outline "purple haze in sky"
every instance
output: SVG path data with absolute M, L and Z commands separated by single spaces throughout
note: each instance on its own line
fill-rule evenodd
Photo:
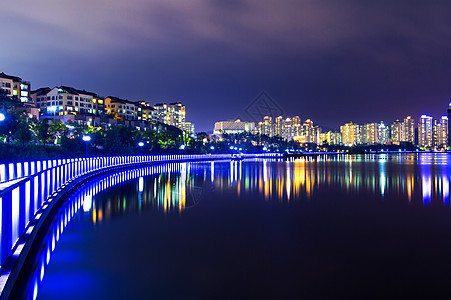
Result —
M 299 115 L 302 119 L 311 118 L 315 123 L 335 128 L 346 122 L 392 121 L 412 114 L 417 119 L 422 112 L 437 117 L 445 113 L 451 93 L 451 19 L 448 13 L 451 9 L 451 1 L 430 2 L 413 0 L 390 1 L 336 0 L 288 1 L 214 1 L 80 0 L 76 1 L 58 0 L 17 0 L 4 2 L 0 11 L 0 31 L 3 37 L 0 49 L 0 71 L 31 81 L 33 89 L 45 86 L 67 85 L 92 91 L 104 96 L 113 95 L 134 101 L 143 100 L 153 103 L 180 101 L 187 106 L 187 119 L 196 124 L 196 131 L 211 131 L 215 121 L 237 118 L 249 119 L 244 110 L 262 90 L 267 91 L 288 116 Z

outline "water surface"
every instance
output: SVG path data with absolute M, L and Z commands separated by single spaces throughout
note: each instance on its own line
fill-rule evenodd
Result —
M 410 154 L 403 155 L 329 156 L 291 160 L 260 160 L 186 163 L 163 166 L 156 172 L 143 172 L 108 189 L 85 196 L 84 209 L 79 211 L 61 236 L 48 266 L 37 298 L 43 299 L 226 299 L 249 298 L 277 299 L 296 298 L 314 299 L 379 297 L 392 298 L 447 296 L 451 285 L 451 218 L 449 202 L 450 158 L 447 154 Z M 112 180 L 104 177 L 97 182 Z

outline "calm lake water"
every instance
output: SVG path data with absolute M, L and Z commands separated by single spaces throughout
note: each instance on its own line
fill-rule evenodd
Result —
M 449 299 L 451 287 L 451 269 L 450 154 L 405 154 L 399 155 L 328 156 L 289 160 L 260 160 L 183 163 L 131 171 L 99 179 L 95 184 L 101 185 L 90 192 L 80 191 L 85 202 L 60 237 L 39 290 L 38 299 L 322 299 L 406 298 L 411 297 L 431 299 L 434 295 Z

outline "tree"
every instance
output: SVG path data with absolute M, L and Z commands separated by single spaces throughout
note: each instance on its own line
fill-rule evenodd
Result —
M 54 144 L 57 144 L 59 138 L 60 140 L 61 138 L 61 136 L 65 135 L 67 132 L 68 131 L 64 123 L 63 123 L 59 120 L 54 120 L 50 123 L 49 128 L 49 135 L 54 142 Z
M 35 130 L 36 130 L 36 133 L 39 140 L 42 141 L 44 147 L 45 147 L 47 139 L 50 137 L 49 130 L 49 119 L 45 118 L 44 119 L 37 122 Z
M 15 101 L 10 97 L 8 95 L 6 90 L 0 88 L 0 107 L 1 111 L 5 112 L 7 111 L 11 108 L 15 106 Z
M 15 139 L 21 142 L 22 143 L 22 147 L 26 147 L 24 145 L 32 140 L 32 134 L 29 121 L 27 116 L 26 114 L 22 114 L 19 120 L 18 125 L 15 131 L 14 135 Z

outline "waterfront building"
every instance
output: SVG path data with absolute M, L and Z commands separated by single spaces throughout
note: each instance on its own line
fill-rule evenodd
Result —
M 96 108 L 99 100 L 104 101 L 97 94 L 90 92 L 80 90 L 66 86 L 60 86 L 49 89 L 48 87 L 41 88 L 35 91 L 31 92 L 31 96 L 36 105 L 40 110 L 40 115 L 55 115 L 80 114 L 93 114 L 93 100 L 96 99 Z
M 105 99 L 101 97 L 95 93 L 85 92 L 87 95 L 91 94 L 92 98 L 92 109 L 91 113 L 94 115 L 100 116 L 104 116 L 105 114 Z
M 328 144 L 331 145 L 341 145 L 342 143 L 342 136 L 341 132 L 335 132 L 329 131 L 326 135 L 326 139 Z
M 170 103 L 168 106 L 168 118 L 169 122 L 166 124 L 173 126 L 174 126 L 182 130 L 185 130 L 185 106 L 183 105 L 179 102 L 174 102 L 176 103 Z
M 279 116 L 275 118 L 274 127 L 274 136 L 278 136 L 283 138 L 285 134 L 285 121 L 282 116 Z
M 195 133 L 194 124 L 190 122 L 185 122 L 185 126 L 184 131 L 190 136 L 194 136 Z
M 433 145 L 433 124 L 432 117 L 431 117 L 427 115 L 423 115 L 420 117 L 420 121 L 418 125 L 418 145 L 425 148 L 431 148 Z
M 361 139 L 360 134 L 360 126 L 357 124 L 352 123 L 354 122 L 350 122 L 340 126 L 340 130 L 342 137 L 342 143 L 347 146 L 352 146 L 360 143 Z
M 124 99 L 112 96 L 108 96 L 105 100 L 106 109 L 106 113 L 116 119 L 123 120 L 137 120 L 137 103 Z
M 372 123 L 368 123 L 363 125 L 362 139 L 362 143 L 368 144 L 369 145 L 373 145 L 378 143 L 378 124 L 374 122 Z
M 168 124 L 169 123 L 168 108 L 167 104 L 163 103 L 159 103 L 154 106 L 155 112 L 154 111 L 156 121 L 164 124 Z
M 320 140 L 319 136 L 318 136 L 321 131 L 316 127 L 314 125 L 313 121 L 309 119 L 305 120 L 301 128 L 301 135 L 305 136 L 305 139 L 306 143 L 316 143 Z
M 433 138 L 434 142 L 434 146 L 438 148 L 442 148 L 447 147 L 448 137 L 448 117 L 446 116 L 442 116 L 440 120 L 434 120 Z
M 391 140 L 393 144 L 399 145 L 402 140 L 401 138 L 402 128 L 403 124 L 398 120 L 396 120 L 391 126 L 390 130 Z
M 389 140 L 389 128 L 381 121 L 378 125 L 378 143 L 381 144 L 386 144 Z
M 30 95 L 31 85 L 30 81 L 24 81 L 20 77 L 8 75 L 2 72 L 0 74 L 0 88 L 6 91 L 7 95 L 18 100 L 28 106 L 32 106 L 33 102 Z
M 291 120 L 291 125 L 292 135 L 293 137 L 296 136 L 300 135 L 301 131 L 301 126 L 302 128 L 300 117 L 298 116 L 294 116 Z
M 290 118 L 286 118 L 284 122 L 284 129 L 282 138 L 287 141 L 289 141 L 293 139 L 292 128 L 292 121 Z
M 258 130 L 260 135 L 266 135 L 272 138 L 273 134 L 272 121 L 272 117 L 268 116 L 265 116 L 263 122 L 259 122 L 258 125 Z
M 167 104 L 163 103 L 159 103 L 154 106 L 155 112 L 154 111 L 155 116 L 154 119 L 159 122 L 173 126 L 185 131 L 185 106 L 178 102 L 173 103 Z
M 415 123 L 414 119 L 410 116 L 407 116 L 401 126 L 401 141 L 405 142 L 409 142 L 413 144 L 415 144 Z
M 142 101 L 137 103 L 137 119 L 140 120 L 154 123 L 157 121 L 154 107 L 149 103 L 144 101 Z
M 242 121 L 238 119 L 234 121 L 225 121 L 215 122 L 213 133 L 218 135 L 225 134 L 236 134 L 244 132 L 248 132 L 253 133 L 255 130 L 255 123 L 253 122 L 248 122 Z
M 448 109 L 447 111 L 447 115 L 449 121 L 451 118 L 451 103 L 449 103 Z M 450 148 L 451 146 L 451 136 L 448 134 L 448 139 L 448 143 L 447 143 Z M 448 133 L 449 133 L 450 131 L 451 133 L 451 122 L 448 122 Z

